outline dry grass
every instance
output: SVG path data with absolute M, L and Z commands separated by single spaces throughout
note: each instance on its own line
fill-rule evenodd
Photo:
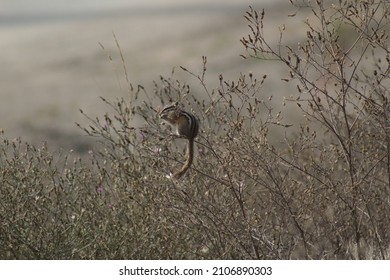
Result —
M 272 46 L 263 35 L 263 12 L 250 11 L 245 15 L 250 25 L 250 34 L 242 39 L 248 57 L 284 64 L 290 75 L 282 78 L 298 90 L 285 102 L 296 103 L 305 119 L 305 123 L 292 123 L 272 107 L 270 99 L 263 94 L 263 85 L 267 83 L 267 76 L 242 75 L 233 81 L 226 81 L 221 74 L 218 88 L 210 89 L 206 83 L 207 61 L 203 58 L 203 69 L 199 75 L 184 68 L 180 69 L 201 83 L 205 99 L 195 96 L 188 85 L 172 77 L 157 81 L 154 92 L 146 92 L 142 87 L 129 85 L 129 96 L 112 102 L 103 99 L 112 113 L 96 118 L 85 115 L 91 125 L 80 128 L 100 143 L 99 149 L 90 152 L 88 163 L 67 155 L 53 156 L 45 146 L 38 148 L 16 141 L 3 140 L 0 167 L 1 174 L 0 235 L 1 258 L 7 259 L 389 259 L 390 205 L 390 133 L 388 123 L 390 108 L 388 101 L 390 52 L 387 42 L 389 4 L 384 1 L 367 1 L 358 5 L 349 5 L 349 1 L 341 1 L 341 5 L 327 6 L 321 1 L 313 4 L 313 19 L 307 22 L 307 38 L 297 46 L 284 45 L 282 27 L 279 45 Z M 197 140 L 197 157 L 194 165 L 180 181 L 173 181 L 165 176 L 181 165 L 184 158 L 182 139 L 174 139 L 157 118 L 156 108 L 172 100 L 179 100 L 187 110 L 192 110 L 202 120 L 201 133 Z M 340 44 L 338 36 L 346 29 L 355 30 L 354 36 Z M 285 138 L 275 141 L 270 133 L 276 127 L 285 130 Z M 292 125 L 299 132 L 288 135 Z M 306 3 L 300 2 L 296 16 Z M 136 119 L 143 124 L 133 128 Z

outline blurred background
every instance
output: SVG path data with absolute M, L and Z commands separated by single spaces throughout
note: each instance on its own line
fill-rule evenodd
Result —
M 157 0 L 139 1 L 117 0 L 0 0 L 0 128 L 4 130 L 7 138 L 20 137 L 35 144 L 47 141 L 50 148 L 67 150 L 72 149 L 81 154 L 92 148 L 94 140 L 85 136 L 75 123 L 88 123 L 78 110 L 82 109 L 91 117 L 102 116 L 108 109 L 98 96 L 111 100 L 127 95 L 127 86 L 124 77 L 122 64 L 113 34 L 114 33 L 123 52 L 130 80 L 134 85 L 141 84 L 151 93 L 154 80 L 158 80 L 160 75 L 169 76 L 173 67 L 177 69 L 177 76 L 184 82 L 191 82 L 191 77 L 179 70 L 179 65 L 198 73 L 202 71 L 202 56 L 208 56 L 208 80 L 213 87 L 218 84 L 218 75 L 222 73 L 225 79 L 237 79 L 241 73 L 251 72 L 258 77 L 269 75 L 264 90 L 277 95 L 279 102 L 288 90 L 279 80 L 286 74 L 277 67 L 277 63 L 257 60 L 244 60 L 240 57 L 245 51 L 239 40 L 248 34 L 249 30 L 244 15 L 251 5 L 256 9 L 265 8 L 269 35 L 277 43 L 279 37 L 278 28 L 289 19 L 288 27 L 298 30 L 293 37 L 286 40 L 298 40 L 298 32 L 303 25 L 304 18 L 288 17 L 295 10 L 286 0 L 239 0 L 197 0 Z M 196 88 L 197 83 L 192 79 Z

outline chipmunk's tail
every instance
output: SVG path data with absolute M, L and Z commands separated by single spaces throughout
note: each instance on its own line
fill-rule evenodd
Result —
M 186 161 L 181 170 L 174 174 L 173 177 L 175 179 L 179 179 L 190 167 L 193 161 L 194 155 L 194 141 L 193 139 L 189 139 L 186 148 Z

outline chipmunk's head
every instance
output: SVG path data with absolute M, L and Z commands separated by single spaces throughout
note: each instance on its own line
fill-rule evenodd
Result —
M 175 102 L 164 107 L 159 114 L 160 118 L 162 118 L 162 119 L 172 123 L 173 122 L 179 117 L 180 110 L 178 102 Z

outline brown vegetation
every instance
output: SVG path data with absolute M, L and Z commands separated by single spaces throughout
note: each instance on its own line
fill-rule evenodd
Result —
M 90 126 L 81 128 L 101 143 L 100 148 L 90 153 L 90 161 L 86 165 L 77 159 L 72 162 L 69 156 L 53 156 L 45 147 L 37 148 L 19 141 L 3 140 L 0 167 L 1 175 L 0 202 L 0 257 L 4 259 L 384 259 L 389 258 L 390 242 L 390 165 L 389 90 L 390 52 L 388 41 L 390 5 L 387 1 L 340 1 L 332 5 L 319 0 L 314 3 L 294 2 L 297 12 L 291 16 L 298 16 L 301 9 L 312 9 L 312 17 L 307 20 L 307 39 L 296 46 L 284 45 L 282 36 L 289 30 L 281 26 L 279 43 L 276 47 L 268 43 L 263 31 L 266 12 L 249 9 L 245 16 L 249 22 L 250 34 L 242 39 L 248 59 L 271 60 L 285 66 L 289 74 L 280 81 L 291 83 L 297 91 L 284 102 L 296 103 L 304 118 L 304 123 L 291 123 L 272 107 L 269 97 L 265 98 L 262 89 L 267 76 L 259 78 L 252 74 L 242 75 L 235 81 L 226 81 L 221 74 L 218 88 L 210 89 L 205 81 L 207 62 L 203 57 L 203 71 L 198 75 L 185 68 L 181 69 L 199 81 L 203 88 L 205 99 L 195 96 L 188 85 L 172 78 L 160 78 L 153 93 L 145 92 L 141 86 L 135 87 L 129 83 L 129 97 L 112 102 L 102 100 L 115 111 L 100 118 L 89 118 Z M 172 100 L 179 100 L 187 110 L 192 110 L 201 120 L 201 131 L 197 141 L 197 157 L 192 168 L 178 181 L 165 177 L 173 168 L 181 166 L 184 156 L 181 141 L 173 139 L 157 117 L 156 108 Z M 270 131 L 275 127 L 286 129 L 286 136 L 278 141 L 271 140 Z M 142 120 L 142 127 L 131 127 L 135 120 Z M 296 133 L 288 135 L 289 129 L 298 128 Z

